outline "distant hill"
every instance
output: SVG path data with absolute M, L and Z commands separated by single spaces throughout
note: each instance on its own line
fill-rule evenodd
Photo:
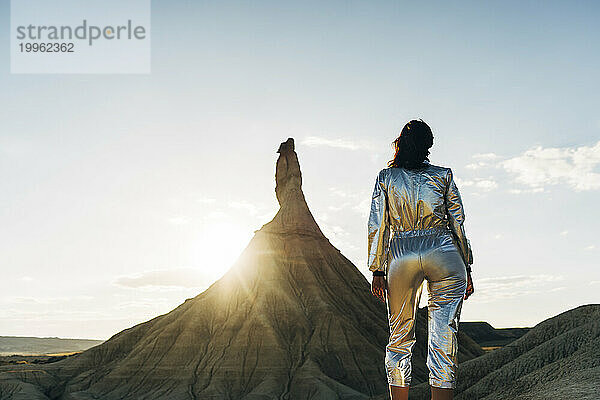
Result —
M 526 334 L 532 328 L 495 328 L 487 322 L 459 322 L 459 331 L 462 331 L 482 347 L 501 347 L 506 345 Z
M 468 361 L 460 365 L 456 400 L 506 400 L 519 399 L 536 400 L 557 399 L 600 400 L 600 304 L 592 304 L 578 307 L 541 322 L 520 338 L 504 347 Z M 411 399 L 429 399 L 428 389 L 427 385 L 418 385 L 411 394 Z
M 7 336 L 0 336 L 0 356 L 6 356 L 15 354 L 26 355 L 51 354 L 75 352 L 82 351 L 102 343 L 102 340 L 80 339 L 65 339 L 54 337 L 29 337 Z

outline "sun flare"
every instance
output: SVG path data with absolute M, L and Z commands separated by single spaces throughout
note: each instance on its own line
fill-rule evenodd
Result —
M 252 237 L 254 231 L 250 228 L 226 221 L 220 222 L 215 222 L 204 225 L 198 235 L 197 244 L 193 250 L 194 254 L 193 258 L 194 264 L 212 279 L 216 280 L 224 275 L 238 258 Z

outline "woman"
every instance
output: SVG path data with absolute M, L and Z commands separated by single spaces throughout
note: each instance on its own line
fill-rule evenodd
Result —
M 472 253 L 463 225 L 465 218 L 462 202 L 451 169 L 430 164 L 428 159 L 429 149 L 433 144 L 433 135 L 429 126 L 421 120 L 412 120 L 404 126 L 399 137 L 394 141 L 395 155 L 386 168 L 380 171 L 375 182 L 368 225 L 368 267 L 373 272 L 372 293 L 383 301 L 387 301 L 390 335 L 386 351 L 385 364 L 392 400 L 407 399 L 411 376 L 411 357 L 415 339 L 415 320 L 423 281 L 427 280 L 429 296 L 428 303 L 428 327 L 429 331 L 427 364 L 429 371 L 429 382 L 434 400 L 452 399 L 456 380 L 457 358 L 457 332 L 462 302 L 474 292 L 471 276 Z

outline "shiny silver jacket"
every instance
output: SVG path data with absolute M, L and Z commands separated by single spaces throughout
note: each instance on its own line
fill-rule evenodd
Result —
M 451 168 L 437 166 L 425 161 L 427 167 L 417 170 L 411 170 L 403 168 L 385 168 L 380 171 L 375 181 L 368 224 L 368 266 L 371 271 L 379 270 L 385 271 L 387 266 L 389 239 L 395 232 L 427 229 L 436 227 L 450 230 L 455 243 L 466 265 L 472 264 L 473 257 L 469 241 L 466 236 L 464 227 L 465 215 L 460 194 L 454 180 Z

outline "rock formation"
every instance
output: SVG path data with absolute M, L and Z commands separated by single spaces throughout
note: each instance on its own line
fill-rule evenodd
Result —
M 383 361 L 388 329 L 385 305 L 371 295 L 369 283 L 356 267 L 334 247 L 322 233 L 310 211 L 301 188 L 302 178 L 293 139 L 289 139 L 280 145 L 276 171 L 276 194 L 280 208 L 274 219 L 258 230 L 235 264 L 222 278 L 196 297 L 188 299 L 172 311 L 118 333 L 105 342 L 73 357 L 49 365 L 0 368 L 0 399 L 59 399 L 63 400 L 104 399 L 237 399 L 254 400 L 285 399 L 362 399 L 384 396 L 387 390 Z M 419 342 L 415 349 L 415 382 L 424 381 L 427 375 L 424 363 L 426 316 L 421 314 L 418 328 Z M 462 361 L 482 354 L 482 350 L 465 335 L 461 335 L 460 349 Z
M 557 399 L 590 400 L 600 399 L 600 304 L 593 304 L 578 307 L 541 322 L 523 336 L 509 344 L 475 359 L 466 362 L 460 366 L 456 400 L 508 400 L 519 399 L 536 400 Z M 428 387 L 422 386 L 415 389 L 410 399 L 429 400 Z
M 487 322 L 460 322 L 459 329 L 470 337 L 478 344 L 484 348 L 496 348 L 504 346 L 526 334 L 531 328 L 526 327 L 518 328 L 495 328 Z

